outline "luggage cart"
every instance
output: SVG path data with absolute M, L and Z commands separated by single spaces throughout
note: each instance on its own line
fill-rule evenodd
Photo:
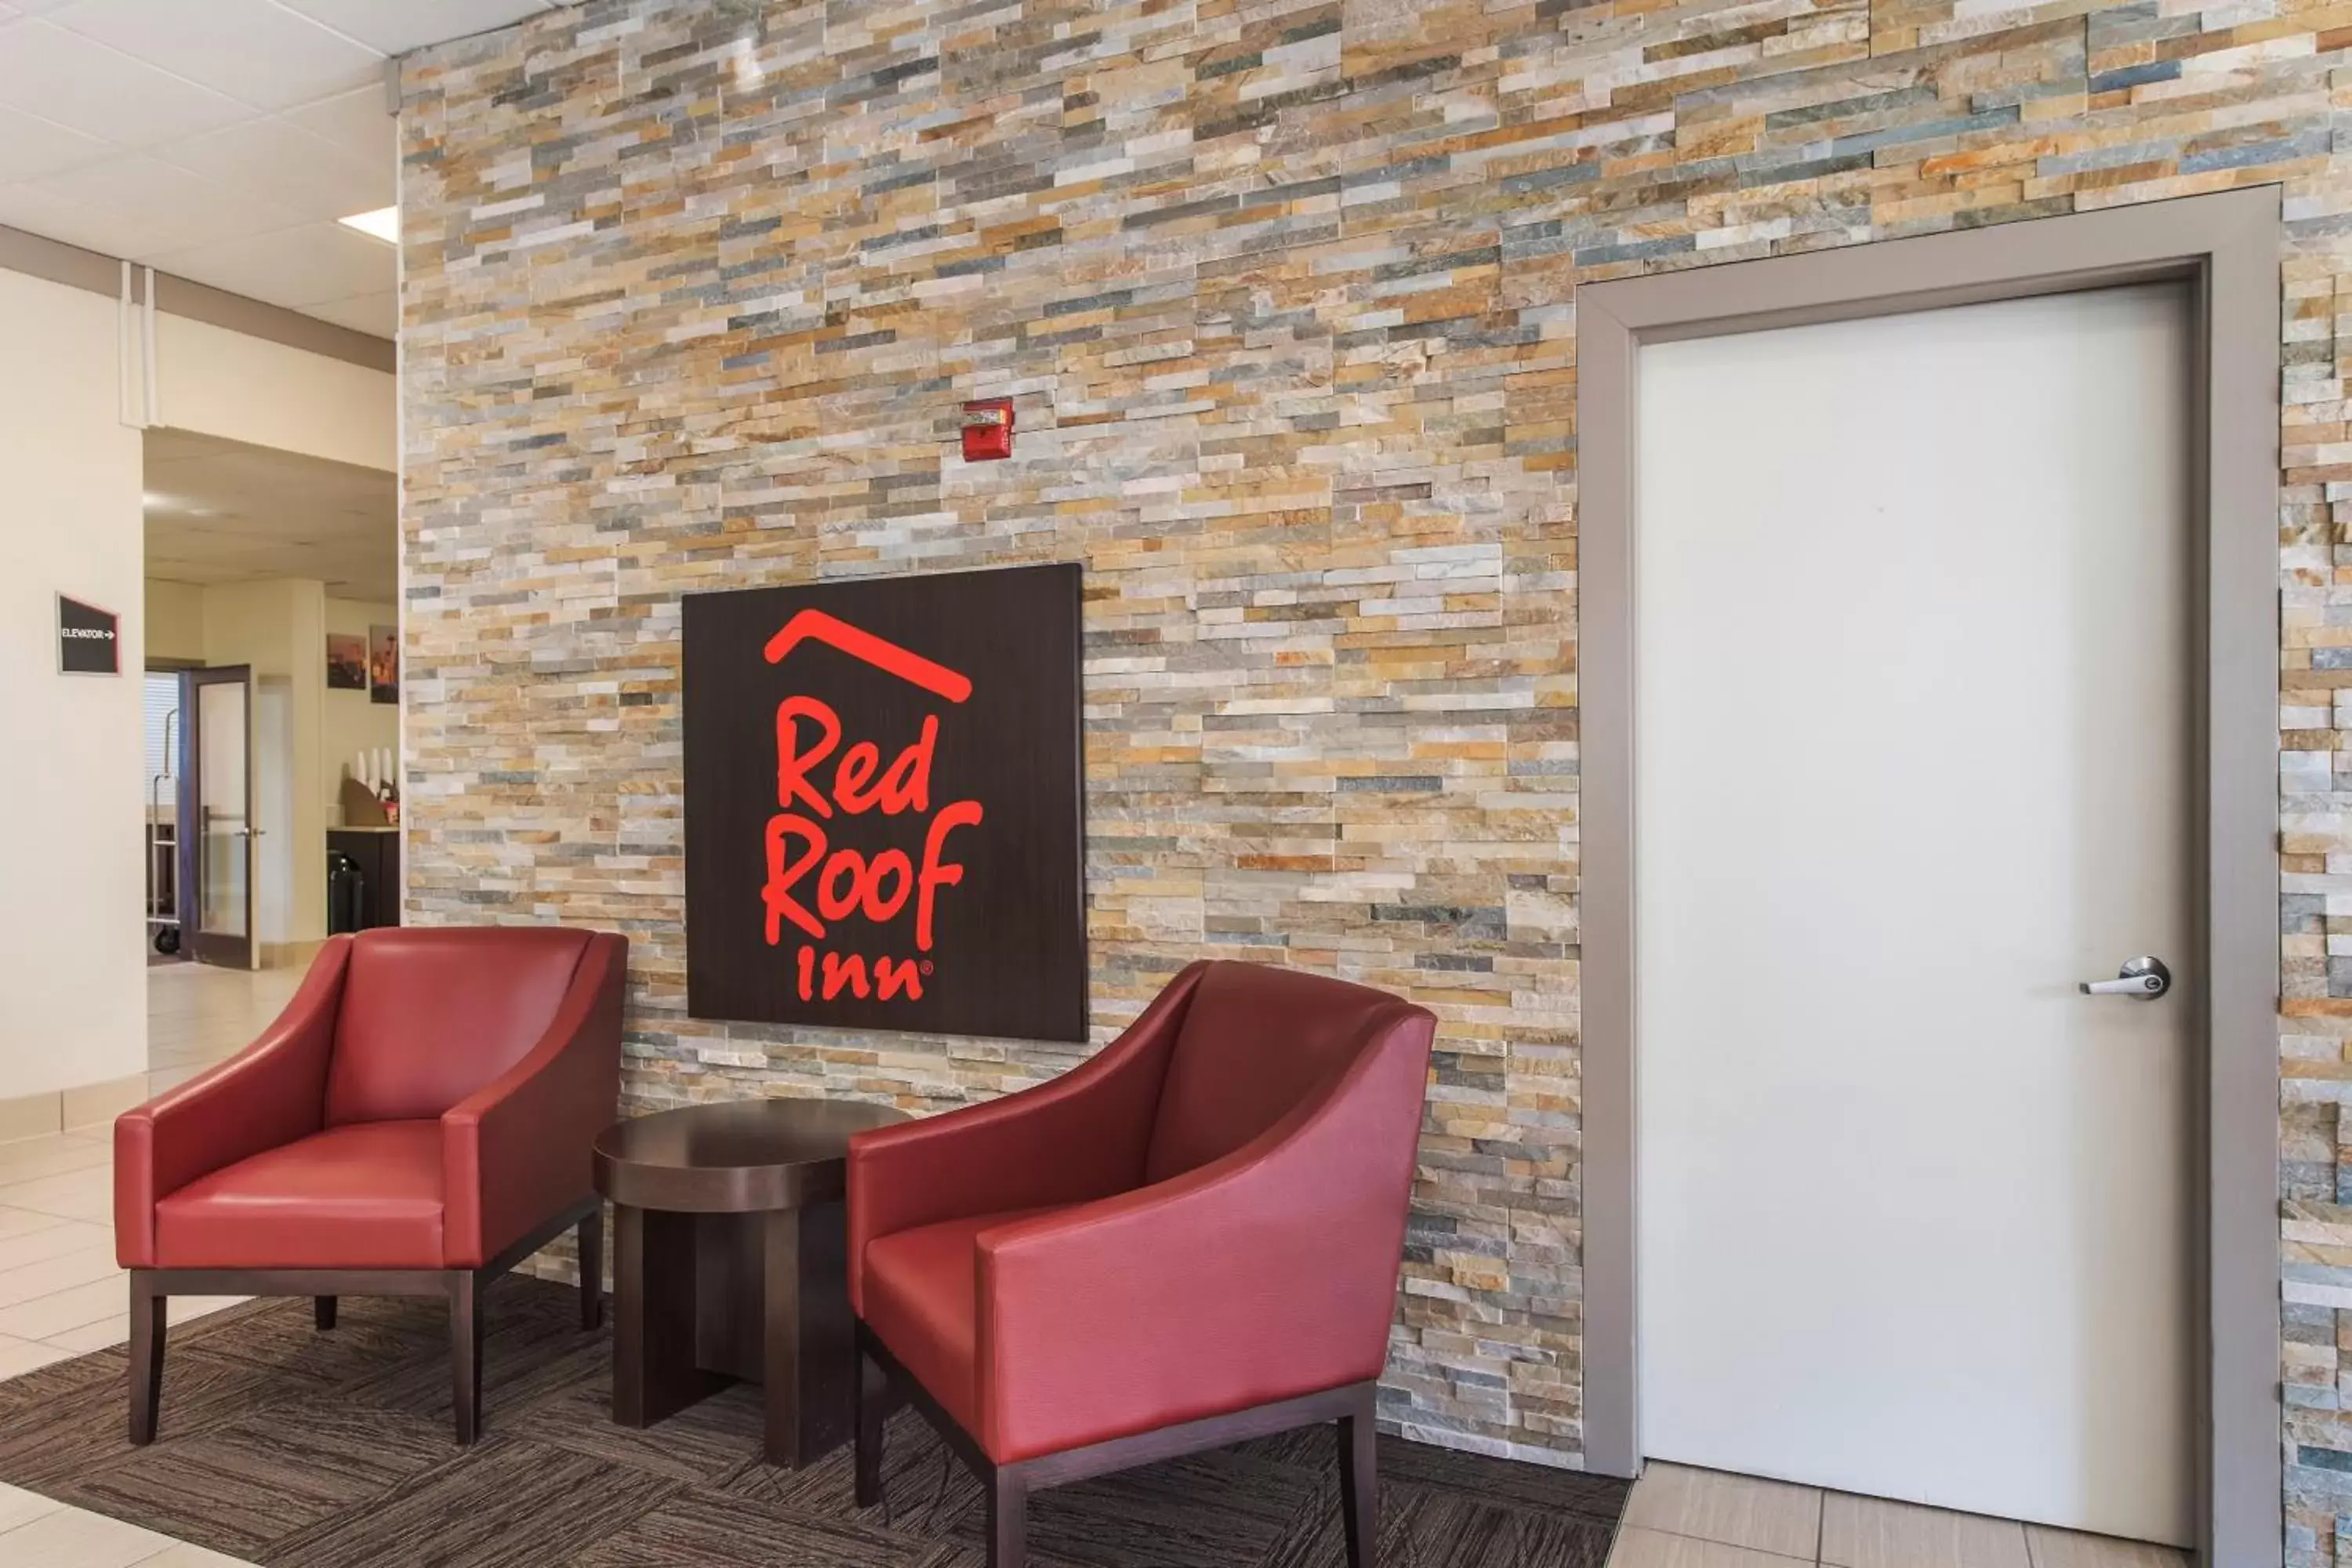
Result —
M 182 944 L 176 869 L 176 824 L 162 820 L 163 803 L 167 799 L 177 802 L 174 732 L 179 715 L 175 710 L 164 716 L 164 770 L 151 777 L 148 787 L 146 831 L 146 921 L 155 951 L 167 956 L 178 953 Z

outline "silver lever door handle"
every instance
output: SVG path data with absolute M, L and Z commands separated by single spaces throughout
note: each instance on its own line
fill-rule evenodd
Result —
M 2123 995 L 2143 1000 L 2152 1000 L 2166 994 L 2171 986 L 2171 976 L 2168 968 L 2161 961 L 2149 955 L 2131 959 L 2122 965 L 2116 979 L 2079 983 L 2081 994 L 2092 995 Z

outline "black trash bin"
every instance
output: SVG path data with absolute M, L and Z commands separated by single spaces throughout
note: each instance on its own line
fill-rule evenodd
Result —
M 363 929 L 365 904 L 365 879 L 352 857 L 338 851 L 330 851 L 328 858 L 327 895 L 328 929 L 331 935 L 359 931 Z

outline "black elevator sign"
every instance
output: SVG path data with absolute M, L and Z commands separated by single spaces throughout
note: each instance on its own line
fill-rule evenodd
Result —
M 111 612 L 58 595 L 59 669 L 64 673 L 119 674 L 118 616 Z

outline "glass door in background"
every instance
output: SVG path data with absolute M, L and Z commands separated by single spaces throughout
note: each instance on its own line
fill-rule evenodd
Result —
M 253 967 L 254 838 L 252 745 L 252 682 L 249 666 L 190 670 L 184 674 L 180 852 L 183 920 L 187 949 L 197 961 L 229 967 Z

